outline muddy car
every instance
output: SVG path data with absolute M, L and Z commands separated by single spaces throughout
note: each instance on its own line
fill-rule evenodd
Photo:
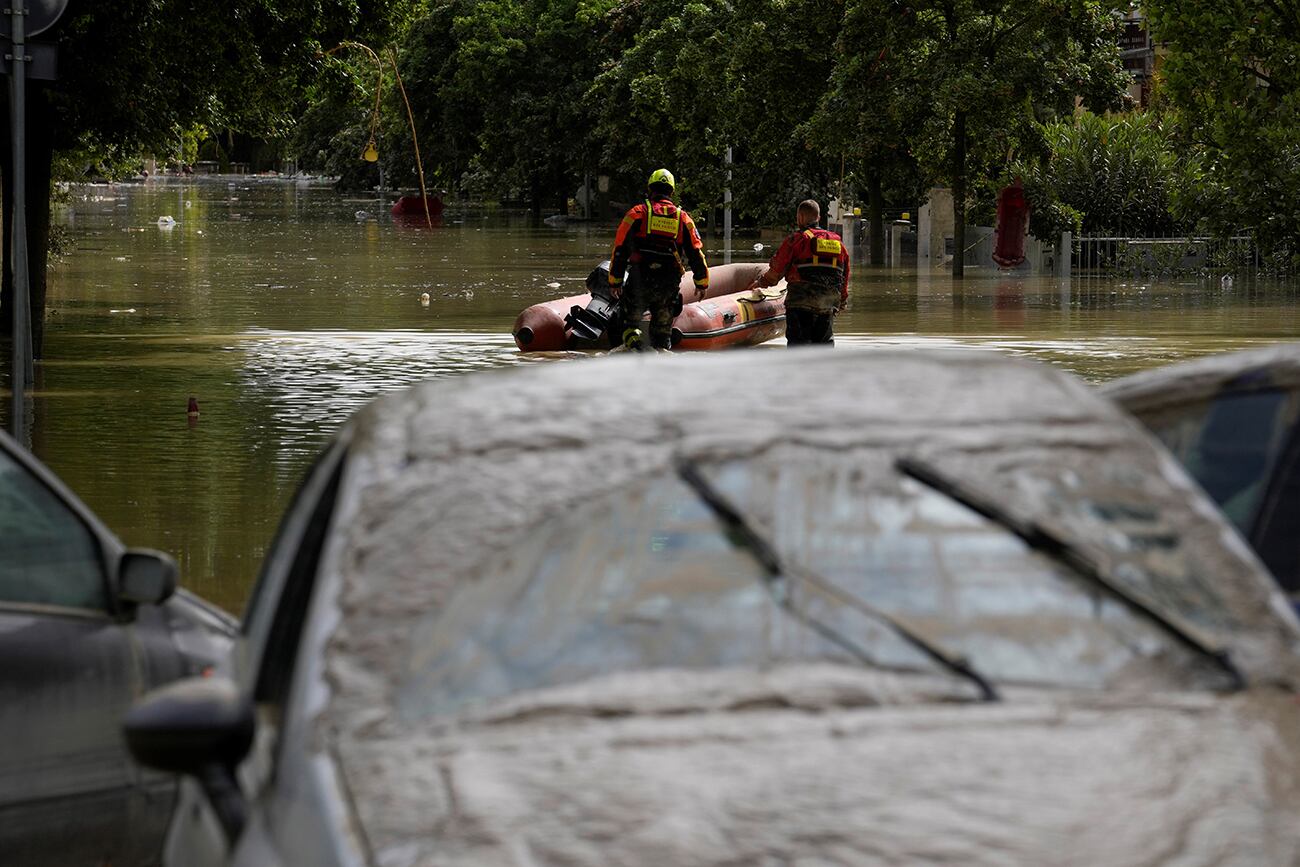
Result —
M 0 432 L 0 683 L 0 863 L 8 865 L 156 864 L 176 793 L 175 778 L 144 769 L 130 759 L 120 733 L 120 718 L 143 692 L 170 681 L 210 671 L 228 657 L 236 630 L 234 618 L 175 586 L 177 569 L 168 555 L 144 549 L 127 549 L 46 467 Z
M 1047 366 L 981 353 L 805 352 L 604 359 L 438 381 L 379 400 L 354 417 L 316 466 L 287 514 L 247 612 L 231 677 L 186 682 L 151 694 L 126 717 L 125 736 L 142 762 L 188 775 L 166 850 L 168 865 L 672 865 L 929 863 L 1054 865 L 1279 864 L 1300 861 L 1300 704 L 1296 699 L 1300 626 L 1275 584 L 1201 490 L 1144 430 L 1081 381 Z
M 1240 352 L 1220 354 L 1129 376 L 1103 385 L 1101 391 L 1140 419 L 1175 455 L 1248 540 L 1296 605 L 1300 603 L 1300 342 Z

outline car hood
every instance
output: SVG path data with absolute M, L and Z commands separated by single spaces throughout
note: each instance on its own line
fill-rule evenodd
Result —
M 822 665 L 764 672 L 641 672 L 515 697 L 437 728 L 393 729 L 387 722 L 339 736 L 331 748 L 378 863 L 392 867 L 447 865 L 674 865 L 918 863 L 1062 865 L 1206 865 L 1294 863 L 1300 858 L 1300 827 L 1293 821 L 1300 804 L 1300 715 L 1293 697 L 1259 689 L 1227 697 L 1185 693 L 1121 697 L 1019 690 L 997 704 L 969 703 L 952 682 Z

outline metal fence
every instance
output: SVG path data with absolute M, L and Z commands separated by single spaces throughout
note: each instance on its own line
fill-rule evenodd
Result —
M 1258 273 L 1260 265 L 1260 254 L 1254 239 L 1248 236 L 1212 237 L 1204 236 L 1132 237 L 1081 235 L 1070 240 L 1072 274 L 1087 276 L 1171 277 L 1175 276 Z

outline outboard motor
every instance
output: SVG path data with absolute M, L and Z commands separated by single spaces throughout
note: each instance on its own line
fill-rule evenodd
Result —
M 590 272 L 585 281 L 592 298 L 585 308 L 574 305 L 565 319 L 565 324 L 578 344 L 596 344 L 606 332 L 612 320 L 616 319 L 619 305 L 610 295 L 608 281 L 610 261 L 604 261 Z

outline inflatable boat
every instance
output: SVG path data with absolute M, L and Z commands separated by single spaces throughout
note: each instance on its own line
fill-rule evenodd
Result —
M 690 272 L 683 275 L 679 290 L 682 300 L 682 312 L 673 320 L 672 345 L 675 350 L 706 350 L 758 344 L 783 335 L 785 319 L 785 283 L 761 290 L 745 290 L 766 268 L 765 263 L 742 263 L 710 267 L 710 287 L 704 299 L 697 301 Z M 593 302 L 593 294 L 588 293 L 535 304 L 520 313 L 511 329 L 517 345 L 524 352 L 603 348 L 611 346 L 608 333 L 591 338 L 592 331 L 582 328 L 582 314 Z M 597 302 L 602 288 L 597 286 Z

